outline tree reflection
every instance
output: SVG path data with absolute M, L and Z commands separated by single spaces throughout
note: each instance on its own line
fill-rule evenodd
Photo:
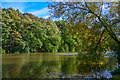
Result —
M 3 65 L 3 78 L 64 78 L 62 77 L 67 78 L 84 78 L 89 77 L 87 76 L 96 77 L 98 72 L 100 76 L 105 70 L 110 70 L 115 67 L 117 62 L 115 64 L 115 58 L 111 57 L 96 56 L 84 54 L 79 54 L 77 55 L 37 55 L 33 56 L 29 55 L 28 58 L 24 57 L 25 60 L 21 59 L 22 60 L 17 63 L 13 64 L 7 64 Z M 28 62 L 25 62 L 27 58 Z M 24 63 L 22 62 L 23 60 L 24 62 Z M 92 75 L 95 74 L 94 76 Z M 7 58 L 6 59 L 7 61 Z

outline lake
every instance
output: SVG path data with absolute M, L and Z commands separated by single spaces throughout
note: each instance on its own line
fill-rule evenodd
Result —
M 93 56 L 91 55 L 89 56 L 85 54 L 69 53 L 39 53 L 37 54 L 10 54 L 2 55 L 2 74 L 3 78 L 98 78 L 102 76 L 105 76 L 106 72 L 112 70 L 116 67 L 117 64 L 116 59 L 115 57 L 111 57 L 97 56 Z

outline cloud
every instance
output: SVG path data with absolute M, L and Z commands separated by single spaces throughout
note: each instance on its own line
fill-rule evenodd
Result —
M 52 18 L 53 21 L 58 21 L 63 20 L 61 16 L 60 18 Z M 50 15 L 48 15 L 46 16 L 42 17 L 45 19 L 49 19 Z
M 51 16 L 49 15 L 45 16 L 42 18 L 47 19 Z
M 48 7 L 45 7 L 45 8 L 31 12 L 27 12 L 32 14 L 34 14 L 32 15 L 39 16 L 40 18 L 40 16 L 44 17 L 42 16 L 46 17 L 44 18 L 48 17 L 49 13 L 49 11 Z

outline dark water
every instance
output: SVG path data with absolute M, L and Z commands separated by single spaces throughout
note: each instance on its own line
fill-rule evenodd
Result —
M 87 77 L 93 78 L 91 77 L 99 78 L 101 76 L 105 75 L 105 72 L 114 69 L 117 64 L 116 59 L 117 58 L 112 57 L 94 56 L 88 56 L 84 54 L 79 54 L 78 56 L 75 52 L 75 55 L 67 55 L 65 54 L 61 55 L 53 53 L 52 54 L 48 53 L 43 53 L 39 54 L 13 54 L 3 55 L 2 58 L 2 68 L 3 72 L 2 74 L 3 78 L 89 78 Z

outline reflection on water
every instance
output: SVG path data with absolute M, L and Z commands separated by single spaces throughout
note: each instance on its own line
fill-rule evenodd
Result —
M 3 78 L 90 78 L 95 77 L 93 78 L 98 78 L 102 76 L 107 75 L 103 72 L 112 70 L 117 64 L 116 59 L 114 57 L 90 56 L 83 54 L 73 55 L 58 55 L 46 53 L 47 54 L 40 53 L 42 54 L 19 54 L 3 55 L 3 61 L 2 65 L 3 71 Z

